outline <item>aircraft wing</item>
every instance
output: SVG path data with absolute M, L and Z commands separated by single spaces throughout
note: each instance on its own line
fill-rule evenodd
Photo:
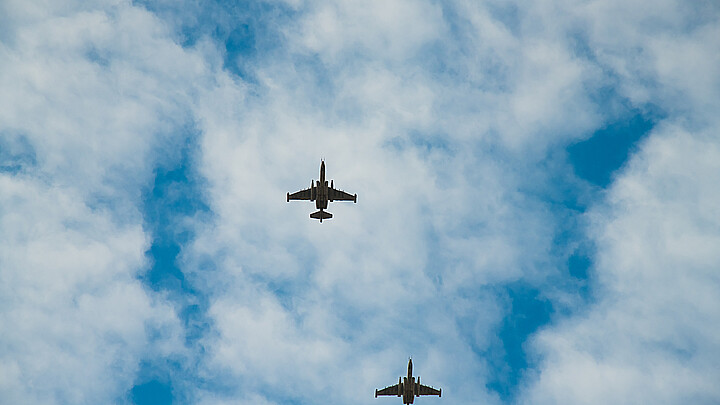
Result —
M 291 194 L 288 193 L 287 197 L 287 201 L 294 200 L 311 200 L 312 198 L 312 194 L 311 189 L 308 188 Z
M 401 386 L 400 388 L 399 384 L 394 384 L 396 385 L 390 386 L 380 390 L 376 390 L 375 396 L 398 396 L 401 391 Z
M 434 395 L 441 396 L 441 390 L 434 389 L 433 387 L 427 386 L 421 384 L 420 383 L 418 387 L 418 391 L 417 395 Z
M 345 192 L 341 190 L 338 190 L 333 188 L 329 188 L 329 196 L 328 196 L 330 201 L 350 201 L 357 202 L 357 195 L 353 195 Z

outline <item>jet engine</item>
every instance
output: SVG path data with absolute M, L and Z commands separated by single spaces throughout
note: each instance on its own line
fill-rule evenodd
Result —
M 414 388 L 415 388 L 414 393 L 416 397 L 419 397 L 420 395 L 420 385 L 421 385 L 420 381 L 420 377 L 418 375 L 417 379 L 417 383 Z
M 398 397 L 402 396 L 403 392 L 403 381 L 402 383 L 403 377 L 399 377 L 398 388 L 398 393 L 397 395 Z
M 314 182 L 315 181 L 311 180 L 311 201 L 314 201 L 317 197 L 317 189 L 314 184 Z

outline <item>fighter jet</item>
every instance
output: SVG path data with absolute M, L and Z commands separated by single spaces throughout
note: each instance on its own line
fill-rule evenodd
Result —
M 291 194 L 287 192 L 287 203 L 291 200 L 308 200 L 316 202 L 316 208 L 320 210 L 311 214 L 309 218 L 318 219 L 322 222 L 323 220 L 332 218 L 332 214 L 323 210 L 328 208 L 328 202 L 339 201 L 352 201 L 357 204 L 357 194 L 352 195 L 340 190 L 335 189 L 332 179 L 328 187 L 328 182 L 325 178 L 325 163 L 322 159 L 320 170 L 320 178 L 317 182 L 311 181 L 311 187 Z
M 375 397 L 382 396 L 403 396 L 403 404 L 413 404 L 414 397 L 433 395 L 441 396 L 441 389 L 435 389 L 431 387 L 420 384 L 420 376 L 415 383 L 415 379 L 412 375 L 412 360 L 409 358 L 407 378 L 400 377 L 398 384 L 384 388 L 385 389 L 375 391 Z

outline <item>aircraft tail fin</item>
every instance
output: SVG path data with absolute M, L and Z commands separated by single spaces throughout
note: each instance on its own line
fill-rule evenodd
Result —
M 329 219 L 333 217 L 331 213 L 323 211 L 324 210 L 320 210 L 311 214 L 310 213 L 310 217 L 314 219 L 318 219 L 322 222 L 323 219 Z

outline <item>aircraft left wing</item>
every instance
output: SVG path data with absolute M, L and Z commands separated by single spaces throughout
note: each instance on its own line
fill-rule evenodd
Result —
M 311 189 L 308 188 L 291 194 L 289 192 L 287 195 L 287 201 L 294 200 L 312 200 L 312 193 Z
M 376 390 L 375 397 L 380 396 L 400 396 L 402 389 L 399 384 L 394 384 L 396 385 L 390 386 L 380 390 Z
M 328 196 L 330 201 L 350 201 L 357 202 L 357 194 L 353 195 L 345 192 L 341 190 L 338 190 L 333 188 L 329 188 L 328 191 L 329 196 Z
M 434 389 L 433 387 L 427 386 L 420 384 L 418 384 L 418 391 L 417 395 L 419 396 L 426 395 L 434 395 L 441 396 L 441 390 Z

